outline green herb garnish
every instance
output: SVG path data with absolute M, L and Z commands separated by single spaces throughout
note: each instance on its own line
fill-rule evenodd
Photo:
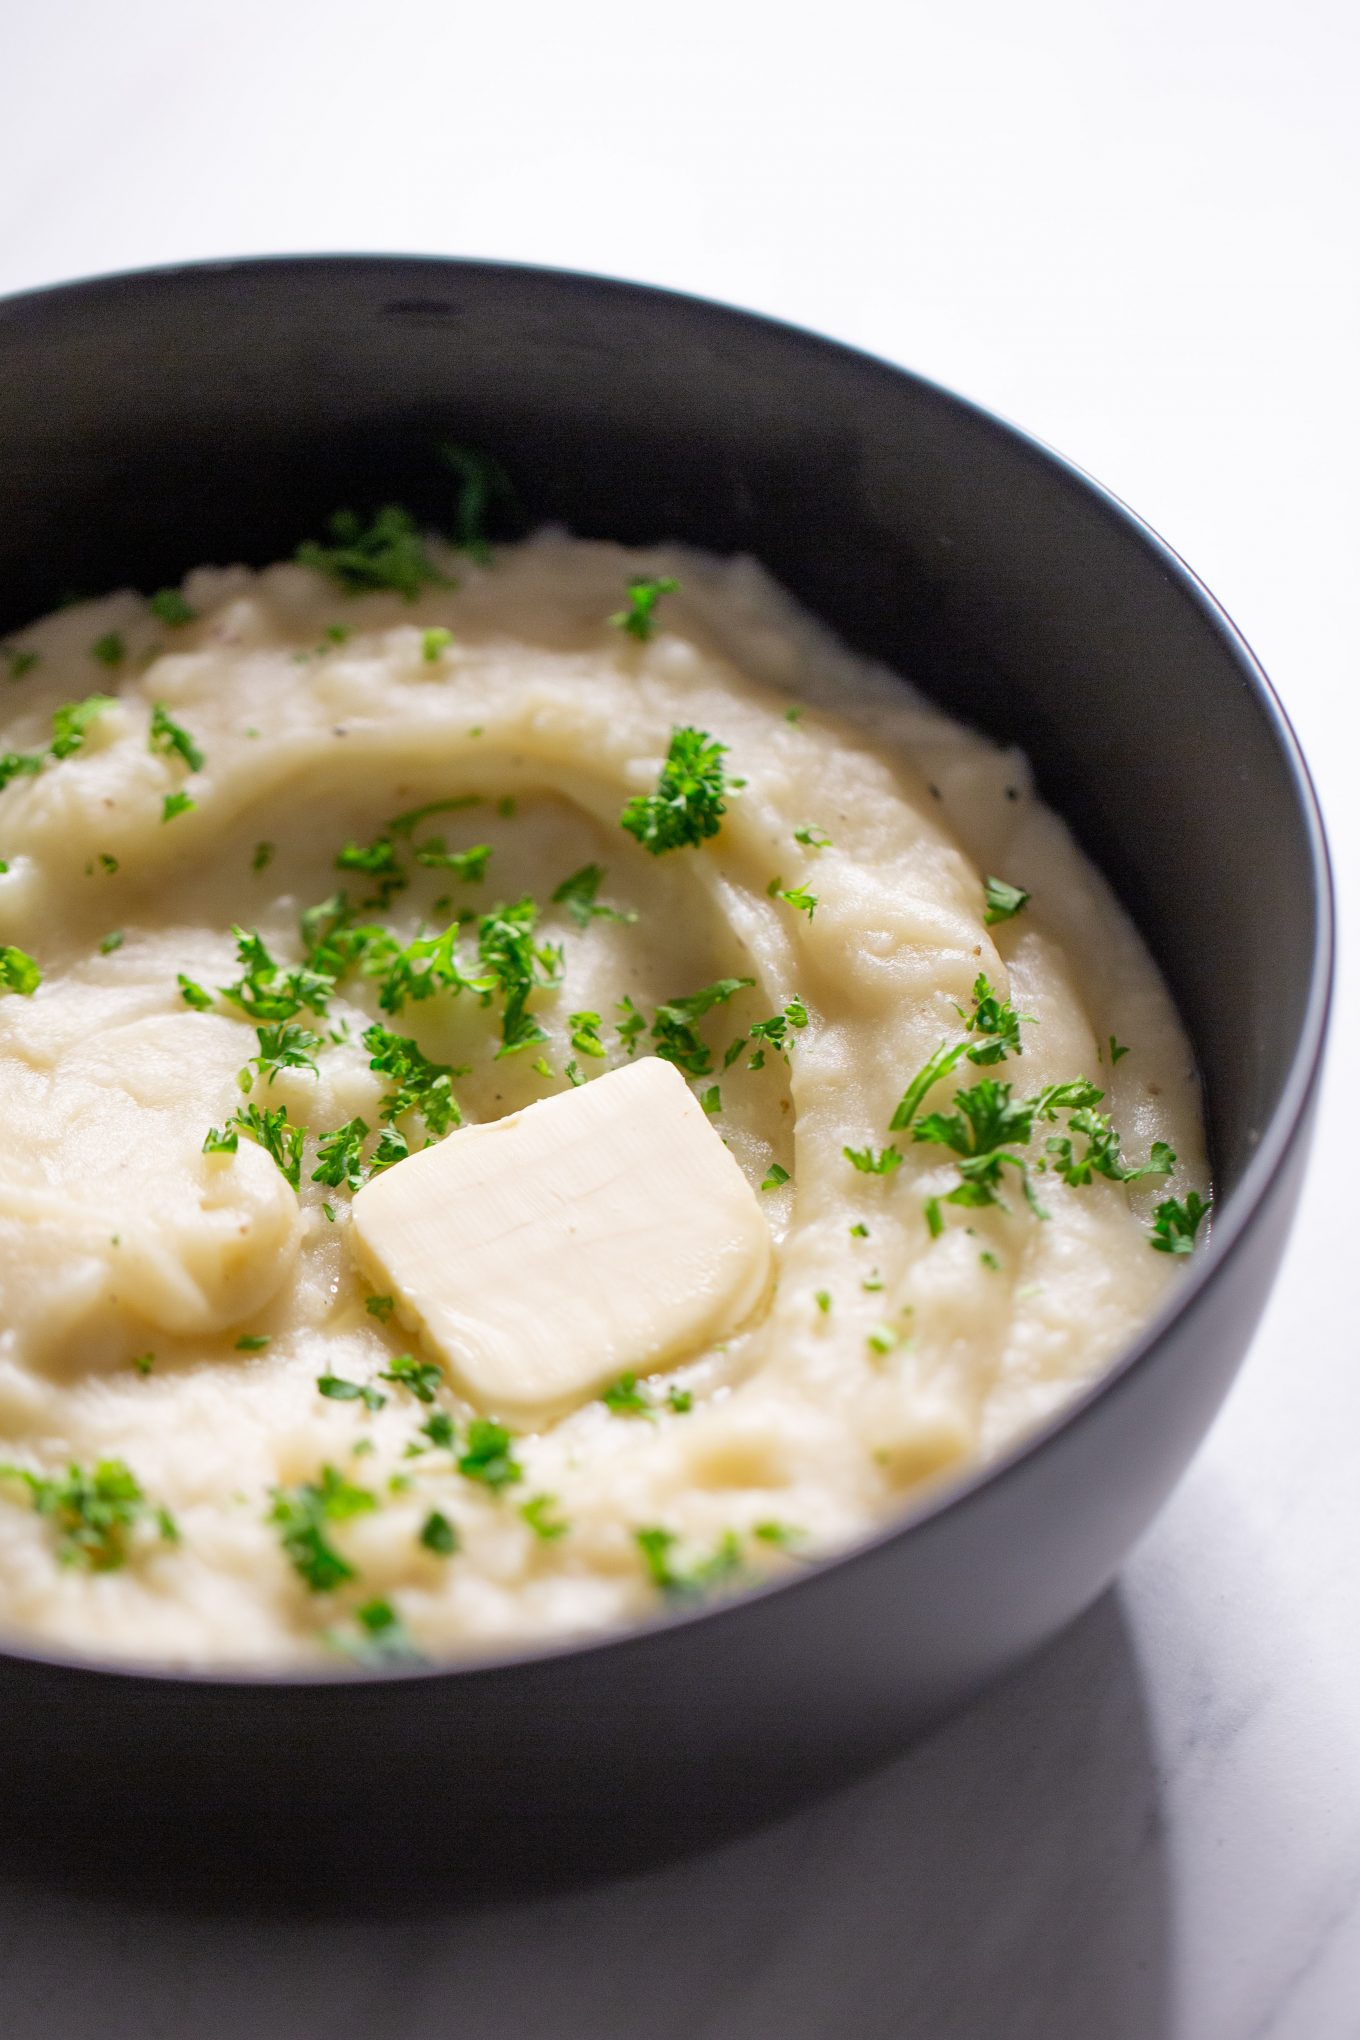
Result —
M 1177 1255 L 1189 1255 L 1194 1249 L 1198 1228 L 1212 1208 L 1211 1200 L 1202 1199 L 1198 1192 L 1191 1190 L 1183 1203 L 1175 1198 L 1160 1202 L 1154 1210 L 1150 1242 L 1155 1251 Z
M 440 1557 L 449 1557 L 459 1549 L 459 1537 L 455 1525 L 438 1510 L 432 1510 L 426 1518 L 419 1533 L 418 1541 L 426 1549 Z
M 376 1497 L 369 1491 L 348 1482 L 333 1466 L 322 1467 L 320 1480 L 272 1490 L 272 1506 L 267 1520 L 279 1528 L 284 1552 L 301 1579 L 313 1593 L 328 1592 L 357 1576 L 354 1567 L 335 1549 L 328 1536 L 328 1525 L 345 1521 L 377 1508 Z
M 398 1036 L 376 1024 L 366 1029 L 361 1040 L 370 1053 L 370 1068 L 387 1078 L 392 1086 L 381 1107 L 381 1118 L 389 1122 L 415 1110 L 421 1112 L 430 1133 L 438 1138 L 461 1123 L 461 1113 L 451 1087 L 453 1067 L 437 1064 L 426 1058 L 413 1039 Z
M 620 815 L 621 826 L 653 855 L 700 843 L 718 834 L 724 809 L 725 778 L 722 759 L 729 748 L 698 729 L 679 725 L 672 730 L 668 752 L 655 794 L 637 796 L 627 802 Z
M 889 1145 L 876 1155 L 871 1147 L 857 1149 L 847 1146 L 843 1148 L 844 1156 L 858 1172 L 888 1176 L 902 1164 L 903 1156 L 896 1147 Z
M 443 653 L 453 644 L 453 632 L 445 627 L 436 626 L 425 629 L 422 633 L 421 644 L 422 661 L 429 664 L 437 664 Z
M 111 668 L 117 667 L 123 660 L 126 654 L 126 647 L 123 639 L 119 633 L 112 631 L 103 635 L 90 646 L 90 655 L 99 662 Z
M 251 1060 L 262 1076 L 266 1075 L 271 1086 L 281 1069 L 304 1069 L 318 1075 L 315 1055 L 322 1045 L 320 1037 L 296 1022 L 287 1022 L 263 1025 L 257 1028 L 258 1052 Z
M 148 748 L 152 751 L 180 758 L 190 771 L 202 771 L 204 764 L 204 755 L 188 731 L 171 717 L 165 703 L 157 702 L 153 706 L 149 732 Z
M 363 1118 L 356 1115 L 350 1122 L 320 1137 L 317 1152 L 318 1167 L 312 1173 L 311 1180 L 330 1187 L 346 1186 L 357 1192 L 363 1181 L 362 1145 L 370 1130 Z
M 606 875 L 601 865 L 591 863 L 574 872 L 555 889 L 551 896 L 552 903 L 565 905 L 576 926 L 585 929 L 595 917 L 626 924 L 634 923 L 638 917 L 635 912 L 596 903 L 596 895 Z
M 232 1115 L 227 1125 L 237 1128 L 269 1153 L 287 1182 L 296 1192 L 299 1188 L 304 1132 L 290 1123 L 284 1105 L 270 1111 L 249 1103 Z
M 376 1412 L 385 1406 L 387 1398 L 382 1392 L 369 1385 L 361 1384 L 329 1372 L 316 1378 L 316 1387 L 321 1395 L 330 1400 L 345 1402 L 361 1401 L 370 1412 Z
M 984 920 L 986 925 L 993 925 L 1011 919 L 1023 909 L 1032 897 L 1029 893 L 1013 886 L 994 876 L 987 876 L 985 880 L 985 907 Z
M 183 627 L 196 620 L 196 614 L 180 591 L 174 588 L 165 588 L 153 594 L 148 601 L 149 608 L 159 621 L 171 628 Z
M 678 591 L 680 583 L 673 577 L 649 578 L 644 576 L 631 578 L 628 584 L 628 607 L 612 614 L 608 620 L 611 625 L 622 630 L 641 642 L 649 641 L 654 634 L 657 620 L 655 614 L 657 602 L 662 595 Z
M 654 1526 L 637 1530 L 634 1534 L 653 1584 L 668 1597 L 684 1598 L 735 1585 L 744 1577 L 745 1568 L 735 1533 L 726 1533 L 710 1556 L 683 1568 L 676 1565 L 673 1555 L 679 1540 L 674 1532 Z
M 380 1372 L 379 1378 L 407 1389 L 416 1400 L 427 1405 L 433 1403 L 436 1390 L 442 1385 L 442 1371 L 435 1362 L 417 1360 L 412 1354 L 401 1354 L 394 1357 L 389 1368 Z
M 790 1180 L 789 1172 L 781 1165 L 776 1162 L 772 1164 L 760 1187 L 763 1192 L 780 1187 Z
M 767 896 L 784 901 L 798 911 L 804 912 L 811 921 L 819 901 L 817 896 L 805 887 L 784 888 L 781 876 L 776 876 L 767 887 Z
M 296 560 L 329 576 L 351 595 L 389 588 L 413 603 L 425 585 L 454 585 L 431 562 L 417 521 L 402 507 L 391 504 L 379 510 L 368 524 L 352 511 L 338 511 L 327 523 L 328 544 L 308 540 L 297 548 Z
M 78 702 L 67 704 L 56 709 L 53 718 L 50 750 L 53 758 L 61 760 L 71 755 L 82 747 L 90 724 L 107 709 L 117 705 L 114 697 L 95 693 Z
M 737 993 L 754 985 L 754 978 L 725 978 L 717 981 L 691 995 L 670 1000 L 658 1006 L 651 1030 L 657 1056 L 671 1062 L 691 1076 L 710 1075 L 713 1065 L 712 1052 L 696 1031 L 695 1023 L 715 1007 L 726 1003 Z
M 198 803 L 184 791 L 178 791 L 166 795 L 163 800 L 161 820 L 163 824 L 171 821 L 180 815 L 194 809 Z
M 2 945 L 0 949 L 0 993 L 13 993 L 30 997 L 42 983 L 42 974 L 34 958 L 20 948 L 13 945 Z
M 91 1471 L 72 1463 L 61 1477 L 42 1476 L 9 1464 L 0 1464 L 0 1477 L 24 1482 L 35 1512 L 50 1521 L 57 1533 L 57 1557 L 61 1564 L 82 1566 L 94 1572 L 120 1569 L 128 1557 L 126 1534 L 144 1521 L 153 1521 L 165 1541 L 178 1542 L 178 1532 L 170 1513 L 149 1503 L 134 1475 L 121 1459 L 112 1458 L 98 1461 Z
M 472 1420 L 468 1428 L 466 1449 L 457 1461 L 459 1471 L 466 1477 L 497 1491 L 523 1478 L 523 1469 L 512 1456 L 513 1438 L 510 1432 L 495 1422 L 479 1418 Z
M 519 1514 L 536 1536 L 546 1542 L 553 1541 L 568 1533 L 570 1527 L 568 1523 L 553 1513 L 557 1504 L 557 1496 L 541 1492 L 520 1505 Z

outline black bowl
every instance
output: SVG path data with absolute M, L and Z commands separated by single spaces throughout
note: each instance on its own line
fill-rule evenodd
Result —
M 449 435 L 497 453 L 517 482 L 527 523 L 559 519 L 580 533 L 750 551 L 856 647 L 910 674 L 953 714 L 1027 748 L 1042 787 L 1131 909 L 1173 989 L 1204 1072 L 1218 1203 L 1212 1237 L 1159 1317 L 1101 1380 L 1002 1461 L 864 1545 L 750 1597 L 601 1641 L 460 1669 L 356 1679 L 185 1677 L 56 1661 L 18 1648 L 0 1656 L 5 1746 L 0 1821 L 21 1860 L 219 1881 L 242 1892 L 403 1892 L 452 1877 L 480 1885 L 639 1862 L 750 1822 L 881 1759 L 1069 1621 L 1102 1590 L 1185 1466 L 1230 1384 L 1273 1276 L 1297 1198 L 1328 1008 L 1332 936 L 1326 849 L 1314 797 L 1289 725 L 1250 651 L 1193 575 L 1145 526 L 1080 472 L 983 412 L 914 376 L 799 331 L 701 301 L 570 274 L 449 260 L 322 258 L 213 264 L 77 284 L 0 303 L 0 628 L 13 628 L 75 589 L 162 585 L 196 562 L 283 557 L 337 505 L 401 501 L 440 522 L 450 506 L 433 442 Z

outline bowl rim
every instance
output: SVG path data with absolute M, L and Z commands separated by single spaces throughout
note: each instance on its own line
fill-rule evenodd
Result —
M 1003 415 L 933 379 L 874 352 L 789 320 L 696 293 L 563 266 L 453 255 L 314 251 L 202 258 L 92 274 L 0 295 L 0 325 L 27 310 L 127 293 L 202 277 L 318 272 L 376 274 L 384 268 L 446 279 L 479 275 L 546 284 L 599 297 L 625 299 L 737 327 L 762 329 L 786 346 L 839 359 L 888 383 L 906 381 L 1011 445 L 1060 483 L 1076 490 L 1134 545 L 1157 562 L 1232 660 L 1286 767 L 1311 874 L 1313 929 L 1307 996 L 1285 1077 L 1250 1162 L 1220 1210 L 1216 1200 L 1210 1235 L 1149 1321 L 1112 1363 L 999 1454 L 853 1542 L 721 1601 L 668 1609 L 628 1626 L 459 1660 L 375 1668 L 184 1666 L 132 1659 L 103 1660 L 0 1638 L 0 1672 L 8 1665 L 123 1684 L 249 1694 L 366 1692 L 488 1679 L 595 1656 L 644 1649 L 675 1632 L 742 1619 L 743 1611 L 774 1596 L 790 1596 L 907 1536 L 968 1510 L 983 1495 L 1005 1484 L 1107 1399 L 1119 1395 L 1175 1323 L 1191 1314 L 1239 1251 L 1261 1206 L 1303 1130 L 1322 1069 L 1334 985 L 1335 901 L 1332 866 L 1317 792 L 1288 713 L 1243 633 L 1184 558 L 1124 501 L 1081 466 Z

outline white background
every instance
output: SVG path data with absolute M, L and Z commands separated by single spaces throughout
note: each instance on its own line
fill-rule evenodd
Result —
M 923 370 L 1012 417 L 1085 465 L 1149 518 L 1208 580 L 1265 660 L 1311 757 L 1332 831 L 1344 922 L 1360 878 L 1356 624 L 1360 44 L 1354 0 L 1011 0 L 645 5 L 432 0 L 193 0 L 11 0 L 0 16 L 0 290 L 196 255 L 332 249 L 465 253 L 545 261 L 664 282 L 792 317 Z M 1354 1266 L 1360 1168 L 1347 1080 L 1357 1014 L 1353 957 L 1343 954 L 1342 995 L 1314 1165 L 1292 1252 L 1240 1384 L 1193 1472 L 1111 1596 L 1036 1663 L 875 1781 L 719 1855 L 603 1892 L 497 1912 L 345 1926 L 179 1919 L 0 1886 L 0 2027 L 10 2039 L 298 2040 L 467 2034 L 517 2040 L 1343 2040 L 1360 2036 L 1360 1371 Z

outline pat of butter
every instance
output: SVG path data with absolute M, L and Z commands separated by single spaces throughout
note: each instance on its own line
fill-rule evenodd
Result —
M 479 1406 L 510 1417 L 547 1416 L 590 1397 L 627 1371 L 641 1374 L 676 1363 L 740 1326 L 768 1291 L 773 1261 L 769 1231 L 753 1190 L 673 1064 L 647 1057 L 499 1120 L 459 1130 L 373 1179 L 354 1198 L 350 1239 L 358 1263 Z

